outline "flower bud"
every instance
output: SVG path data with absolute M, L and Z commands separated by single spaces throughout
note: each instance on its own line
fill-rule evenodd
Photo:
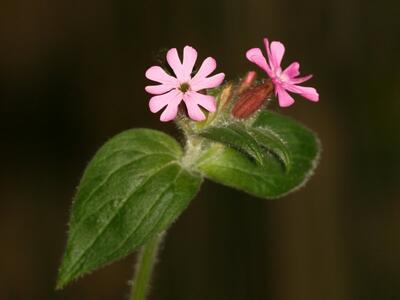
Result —
M 224 88 L 221 93 L 219 102 L 219 106 L 222 110 L 224 108 L 227 103 L 231 100 L 232 95 L 233 85 L 232 83 L 228 83 Z
M 267 80 L 262 84 L 246 91 L 240 95 L 235 105 L 232 110 L 232 115 L 237 118 L 244 119 L 248 118 L 262 106 L 266 100 L 272 93 L 274 89 L 273 84 L 271 80 Z
M 246 75 L 244 79 L 241 82 L 239 87 L 238 92 L 239 95 L 243 93 L 244 92 L 249 89 L 254 82 L 257 76 L 257 73 L 254 71 L 249 71 Z

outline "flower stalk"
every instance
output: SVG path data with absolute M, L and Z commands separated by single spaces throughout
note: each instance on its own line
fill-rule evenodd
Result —
M 134 276 L 132 283 L 131 293 L 130 300 L 145 300 L 148 294 L 151 279 L 154 268 L 157 261 L 157 257 L 160 247 L 160 245 L 164 239 L 165 233 L 161 233 L 150 240 L 143 246 L 139 255 Z

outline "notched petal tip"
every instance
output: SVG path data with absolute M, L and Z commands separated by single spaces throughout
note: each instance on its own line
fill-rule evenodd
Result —
M 197 50 L 193 47 L 191 45 L 187 45 L 184 47 L 184 51 L 191 51 L 192 53 L 196 53 L 197 55 Z
M 280 68 L 282 60 L 283 57 L 285 52 L 285 48 L 283 44 L 282 43 L 277 41 L 273 41 L 270 46 L 270 49 L 271 55 L 269 58 L 271 63 L 274 67 L 276 69 Z
M 255 56 L 263 56 L 262 52 L 260 48 L 253 48 L 249 49 L 246 53 L 246 57 L 249 61 L 253 62 L 255 61 L 253 61 Z
M 150 80 L 154 80 L 151 78 L 154 78 L 154 74 L 158 71 L 160 67 L 158 66 L 152 66 L 148 68 L 145 73 L 145 77 Z
M 205 120 L 206 118 L 204 114 L 205 113 L 200 112 L 202 113 L 193 113 L 189 114 L 189 116 L 192 120 L 200 122 Z
M 274 77 L 274 75 L 271 69 L 271 67 L 268 63 L 266 58 L 262 52 L 260 48 L 251 48 L 253 49 L 249 49 L 246 53 L 246 58 L 251 62 L 255 64 L 267 73 L 270 78 Z
M 184 47 L 183 54 L 183 61 L 182 65 L 183 77 L 182 79 L 190 80 L 192 71 L 197 60 L 197 55 L 198 57 L 197 51 L 192 47 L 188 45 Z
M 319 95 L 315 88 L 309 87 L 300 86 L 296 85 L 288 85 L 284 87 L 286 88 L 285 89 L 293 93 L 299 94 L 301 96 L 309 100 L 314 102 L 318 102 L 319 100 Z
M 178 53 L 177 48 L 172 48 L 168 50 L 166 56 L 167 60 L 169 58 L 178 58 L 179 60 L 179 56 Z
M 177 84 L 177 79 L 166 73 L 166 71 L 159 66 L 153 66 L 149 68 L 148 68 L 145 73 L 145 77 L 150 80 L 163 84 L 165 84 L 173 86 Z
M 270 45 L 271 45 L 271 50 L 280 51 L 285 51 L 285 47 L 282 42 L 278 41 L 272 41 Z
M 225 77 L 225 73 L 221 73 L 223 72 L 219 73 L 218 73 L 212 77 L 216 77 L 216 81 L 218 84 L 218 85 L 222 84 L 223 80 L 224 82 Z
M 169 104 L 165 109 L 163 112 L 160 117 L 160 121 L 164 122 L 168 122 L 171 121 L 176 118 L 178 110 L 178 105 L 173 104 Z
M 178 80 L 184 80 L 186 76 L 185 75 L 185 71 L 184 71 L 182 63 L 179 57 L 178 52 L 176 48 L 171 48 L 167 53 L 166 58 L 169 65 L 172 69 Z
M 211 71 L 211 72 L 204 76 L 208 76 L 211 73 L 217 68 L 217 64 L 216 60 L 212 57 L 207 57 L 203 62 L 201 68 L 203 68 L 207 70 Z
M 151 98 L 148 104 L 149 108 L 152 113 L 156 113 L 158 112 L 168 104 L 167 102 L 164 102 L 156 96 Z
M 160 121 L 163 122 L 167 122 L 171 121 L 176 117 L 166 116 L 161 115 L 160 117 Z
M 279 106 L 283 108 L 286 108 L 292 106 L 295 102 L 294 100 L 292 101 L 285 102 L 278 100 Z
M 308 93 L 306 98 L 309 100 L 313 102 L 319 102 L 320 98 L 319 100 L 319 95 L 317 91 L 314 92 L 316 93 L 309 94 Z

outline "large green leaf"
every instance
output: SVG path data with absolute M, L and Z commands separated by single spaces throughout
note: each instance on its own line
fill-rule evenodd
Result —
M 255 160 L 256 164 L 263 165 L 266 158 L 269 159 L 269 155 L 267 155 L 267 150 L 281 160 L 285 168 L 290 168 L 290 155 L 289 150 L 283 140 L 273 131 L 266 128 L 255 128 L 248 126 L 246 126 L 242 123 L 237 122 L 219 127 L 215 126 L 207 128 L 200 133 L 200 135 L 209 139 L 228 145 L 248 155 Z
M 72 280 L 82 275 L 130 253 L 142 245 L 153 236 L 167 228 L 181 213 L 187 206 L 198 190 L 202 179 L 183 168 L 180 163 L 182 152 L 180 145 L 171 137 L 161 132 L 145 129 L 134 129 L 119 134 L 104 145 L 97 153 L 88 166 L 80 183 L 72 208 L 69 235 L 65 254 L 59 274 L 57 287 L 60 288 Z
M 253 195 L 264 198 L 276 198 L 290 192 L 303 185 L 311 175 L 318 161 L 319 153 L 319 143 L 315 135 L 309 130 L 289 118 L 270 112 L 262 112 L 252 126 L 248 133 L 254 137 L 258 143 L 265 144 L 266 148 L 273 151 L 263 151 L 263 164 L 256 163 L 246 155 L 232 147 L 224 145 L 224 143 L 213 143 L 197 162 L 197 167 L 207 178 L 225 185 L 242 190 Z M 287 164 L 289 168 L 283 168 L 281 158 Z

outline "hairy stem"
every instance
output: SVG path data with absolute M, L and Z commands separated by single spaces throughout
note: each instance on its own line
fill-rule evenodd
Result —
M 157 256 L 160 246 L 166 233 L 163 233 L 150 240 L 142 248 L 139 255 L 133 280 L 130 299 L 133 300 L 145 300 L 147 296 L 153 270 L 157 261 Z

